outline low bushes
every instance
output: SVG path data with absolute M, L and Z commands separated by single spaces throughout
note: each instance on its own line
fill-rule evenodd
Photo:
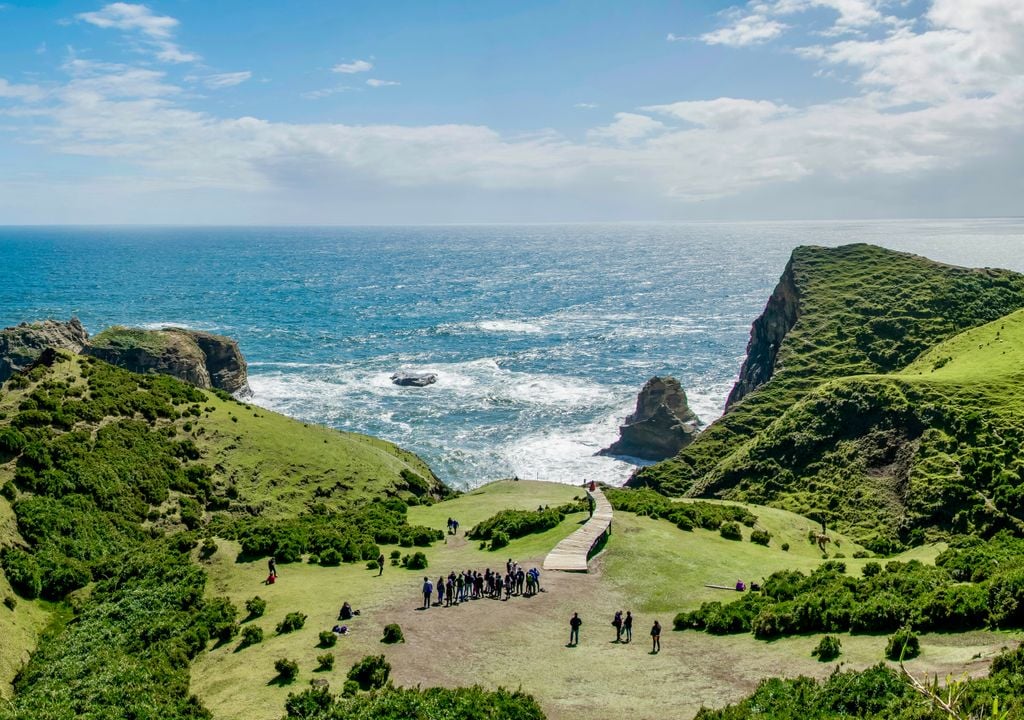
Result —
M 885 653 L 887 658 L 896 661 L 915 658 L 920 654 L 920 645 L 918 636 L 908 627 L 899 630 L 888 638 Z
M 281 658 L 274 662 L 274 668 L 277 673 L 277 677 L 281 682 L 288 683 L 292 682 L 297 677 L 299 670 L 297 662 L 286 658 Z
M 267 602 L 259 596 L 256 596 L 246 601 L 245 606 L 249 619 L 260 617 L 265 613 Z
M 751 542 L 765 546 L 769 546 L 771 535 L 768 531 L 760 529 L 755 529 L 751 532 L 750 539 Z
M 241 640 L 240 647 L 247 647 L 262 642 L 264 637 L 264 632 L 259 626 L 249 625 L 243 628 L 241 632 Z
M 275 627 L 277 634 L 289 633 L 302 628 L 307 618 L 305 614 L 298 612 L 292 612 L 287 614 L 283 620 Z
M 723 538 L 733 540 L 742 540 L 742 532 L 739 523 L 732 521 L 726 521 L 721 524 L 719 528 L 719 533 Z
M 408 562 L 404 563 L 407 568 L 411 570 L 421 570 L 428 567 L 428 563 L 426 555 L 422 552 L 418 551 L 409 556 Z
M 328 671 L 333 669 L 335 662 L 335 657 L 333 653 L 327 653 L 317 656 L 317 671 Z
M 319 632 L 319 647 L 328 648 L 335 646 L 337 642 L 337 635 L 332 631 L 327 630 Z
M 382 655 L 363 657 L 360 661 L 353 665 L 347 674 L 348 679 L 357 682 L 362 690 L 368 690 L 385 687 L 391 672 L 391 666 Z
M 841 643 L 838 637 L 831 635 L 825 635 L 814 649 L 811 654 L 818 657 L 819 661 L 825 662 L 833 660 L 841 654 Z
M 507 545 L 509 540 L 535 533 L 543 532 L 559 525 L 565 517 L 564 513 L 557 508 L 531 511 L 512 509 L 502 511 L 473 527 L 467 534 L 468 538 L 476 540 L 492 540 L 492 550 Z M 495 545 L 496 536 L 500 536 L 504 543 Z
M 618 488 L 607 488 L 604 493 L 614 510 L 634 513 L 638 515 L 666 519 L 681 529 L 687 531 L 699 528 L 710 530 L 718 530 L 724 522 L 735 522 L 752 527 L 758 519 L 743 506 L 696 501 L 692 502 L 674 502 L 667 497 L 649 488 L 634 489 Z
M 400 643 L 404 643 L 404 635 L 400 626 L 394 622 L 385 626 L 383 633 L 382 642 L 389 644 Z

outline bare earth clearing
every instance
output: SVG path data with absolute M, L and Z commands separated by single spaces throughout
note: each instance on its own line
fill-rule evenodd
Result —
M 424 573 L 387 566 L 382 577 L 358 564 L 329 569 L 307 564 L 283 565 L 278 584 L 264 587 L 265 563 L 234 563 L 237 548 L 224 541 L 209 564 L 211 593 L 228 595 L 239 607 L 257 593 L 268 601 L 267 615 L 251 622 L 264 628 L 265 641 L 238 651 L 236 641 L 202 655 L 193 668 L 193 689 L 219 719 L 281 718 L 286 694 L 304 689 L 312 678 L 324 677 L 337 692 L 350 665 L 364 655 L 384 653 L 393 667 L 393 680 L 401 686 L 468 685 L 519 687 L 535 695 L 550 718 L 636 718 L 691 717 L 702 705 L 717 706 L 740 699 L 768 674 L 828 676 L 837 663 L 819 663 L 809 654 L 821 636 L 811 635 L 765 643 L 747 635 L 719 636 L 670 630 L 674 614 L 708 599 L 733 600 L 735 592 L 704 589 L 704 583 L 756 580 L 781 568 L 809 569 L 822 560 L 805 538 L 809 522 L 783 511 L 753 507 L 773 536 L 771 548 L 728 540 L 708 531 L 682 532 L 669 523 L 616 512 L 611 539 L 586 573 L 543 572 L 544 592 L 532 598 L 471 601 L 457 607 L 420 610 L 423 574 L 435 579 L 451 570 L 501 568 L 510 556 L 528 567 L 540 567 L 546 552 L 580 525 L 586 514 L 571 515 L 556 529 L 516 541 L 494 554 L 459 536 L 427 550 L 430 566 Z M 410 510 L 410 521 L 444 528 L 447 515 L 458 518 L 464 530 L 503 507 L 562 503 L 583 492 L 578 488 L 538 483 L 497 483 L 448 503 Z M 982 673 L 998 650 L 1019 640 L 1020 634 L 975 632 L 963 634 L 922 636 L 923 655 L 907 665 L 916 673 Z M 315 673 L 318 633 L 335 625 L 339 607 L 345 599 L 362 611 L 333 650 L 337 659 L 334 671 Z M 886 636 L 843 635 L 840 661 L 858 669 L 877 663 L 883 657 Z M 611 616 L 620 608 L 636 615 L 633 644 L 615 644 Z M 283 687 L 273 682 L 273 661 L 284 656 L 298 661 L 301 671 L 295 683 Z M 303 630 L 278 637 L 272 628 L 288 612 L 297 610 L 310 615 Z M 391 646 L 379 642 L 384 624 L 399 622 L 407 642 Z M 575 610 L 584 620 L 579 647 L 567 648 L 569 618 Z M 655 617 L 664 625 L 661 654 L 650 655 L 649 629 Z M 919 548 L 909 555 L 926 561 L 942 548 Z M 849 572 L 857 573 L 865 561 L 847 560 Z M 775 542 L 791 542 L 790 552 L 780 551 Z

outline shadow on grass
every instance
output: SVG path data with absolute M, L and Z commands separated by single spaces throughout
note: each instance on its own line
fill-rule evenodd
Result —
M 280 675 L 278 675 L 267 682 L 267 686 L 272 686 L 285 687 L 294 684 L 296 678 L 286 678 Z

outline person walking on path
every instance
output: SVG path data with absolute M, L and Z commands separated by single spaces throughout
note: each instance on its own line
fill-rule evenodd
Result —
M 382 552 L 377 559 L 379 570 L 378 577 L 382 575 L 384 567 L 385 556 Z
M 430 606 L 431 596 L 433 592 L 433 586 L 428 577 L 424 577 L 424 582 L 422 587 L 423 597 L 423 609 L 428 609 Z
M 622 625 L 622 629 L 625 636 L 625 642 L 627 643 L 631 642 L 633 618 L 630 611 L 627 611 Z
M 579 629 L 582 624 L 582 620 L 579 618 L 578 613 L 574 612 L 570 622 L 570 633 L 569 646 L 574 647 L 578 645 L 579 639 Z
M 616 629 L 616 637 L 615 642 L 617 643 L 621 642 L 621 638 L 623 625 L 622 611 L 617 611 L 612 622 L 612 626 Z
M 652 649 L 651 654 L 657 654 L 660 650 L 660 641 L 661 627 L 659 622 L 655 620 L 650 632 L 652 639 Z

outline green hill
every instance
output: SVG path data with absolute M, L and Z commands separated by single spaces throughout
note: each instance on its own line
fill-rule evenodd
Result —
M 1024 306 L 1024 276 L 1007 271 L 956 268 L 914 256 L 860 244 L 835 249 L 797 248 L 765 314 L 756 324 L 739 386 L 749 379 L 751 359 L 766 356 L 757 325 L 778 327 L 783 312 L 776 301 L 780 295 L 797 304 L 794 324 L 782 335 L 768 381 L 751 389 L 676 458 L 637 472 L 630 485 L 648 485 L 672 494 L 725 497 L 775 505 L 825 519 L 880 552 L 921 541 L 936 531 L 985 532 L 1014 523 L 1018 500 L 1008 486 L 1021 482 L 1015 448 L 1021 436 L 1020 414 L 1015 413 L 1023 354 L 1015 339 L 1021 316 L 1002 317 Z

